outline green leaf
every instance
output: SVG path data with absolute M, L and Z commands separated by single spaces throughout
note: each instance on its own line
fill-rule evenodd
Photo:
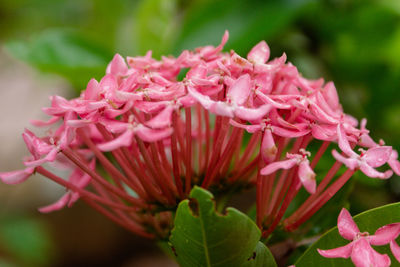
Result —
M 258 242 L 256 248 L 256 249 L 253 254 L 243 266 L 244 267 L 261 267 L 259 266 L 268 267 L 276 267 L 277 265 L 274 258 L 272 254 L 266 246 L 262 242 Z
M 344 259 L 338 258 L 332 259 L 324 258 L 317 252 L 317 248 L 324 249 L 331 249 L 348 244 L 350 242 L 339 235 L 337 227 L 334 227 L 325 234 L 316 242 L 301 256 L 295 264 L 296 267 L 300 267 L 305 266 L 309 267 L 316 266 L 353 266 L 353 265 L 350 259 Z M 354 217 L 354 220 L 358 226 L 361 232 L 368 232 L 372 234 L 380 227 L 392 223 L 400 222 L 400 203 L 395 203 L 366 211 Z M 378 252 L 387 254 L 391 257 L 392 265 L 390 266 L 400 266 L 400 264 L 394 258 L 391 253 L 388 245 L 384 246 L 374 247 Z
M 194 187 L 190 195 L 190 199 L 182 201 L 178 207 L 175 219 L 175 226 L 171 234 L 170 241 L 177 260 L 181 267 L 192 266 L 257 266 L 250 264 L 261 262 L 269 262 L 270 266 L 274 266 L 273 258 L 267 248 L 259 244 L 260 231 L 252 220 L 244 214 L 233 208 L 227 208 L 226 214 L 218 214 L 215 209 L 215 205 L 212 194 L 205 190 L 199 187 Z M 255 259 L 253 256 L 255 251 Z
M 92 77 L 99 79 L 104 75 L 106 66 L 112 58 L 112 53 L 93 43 L 74 32 L 65 30 L 54 29 L 45 31 L 38 35 L 33 37 L 31 41 L 13 41 L 6 44 L 7 50 L 18 59 L 22 60 L 43 71 L 60 74 L 68 79 L 77 87 L 83 88 Z

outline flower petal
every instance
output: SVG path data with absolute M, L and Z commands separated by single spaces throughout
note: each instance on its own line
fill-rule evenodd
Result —
M 38 208 L 39 212 L 43 213 L 47 213 L 55 211 L 60 210 L 66 206 L 71 197 L 70 192 L 68 192 L 62 196 L 59 200 L 54 203 L 44 207 Z
M 132 130 L 128 129 L 127 130 L 116 138 L 111 140 L 111 141 L 103 143 L 98 145 L 98 148 L 102 151 L 111 151 L 121 147 L 126 147 L 131 145 L 134 134 L 134 133 Z
M 158 114 L 150 120 L 145 123 L 146 125 L 147 126 L 151 128 L 164 128 L 170 126 L 172 113 L 174 111 L 174 107 L 170 105 L 168 106 Z
M 337 127 L 337 133 L 338 143 L 340 148 L 345 154 L 349 156 L 358 157 L 358 156 L 352 149 L 349 143 L 345 132 L 341 124 L 338 124 Z
M 350 214 L 347 210 L 343 208 L 340 213 L 338 217 L 338 230 L 341 236 L 348 240 L 353 240 L 360 231 L 352 218 Z
M 265 41 L 261 41 L 251 49 L 247 56 L 247 59 L 250 61 L 255 62 L 253 63 L 263 64 L 268 61 L 270 54 L 270 50 L 266 42 Z
M 328 258 L 349 258 L 351 255 L 353 246 L 353 242 L 350 243 L 344 246 L 332 249 L 325 250 L 317 249 L 318 253 L 322 256 Z
M 361 238 L 356 241 L 354 241 L 354 244 L 353 249 L 351 254 L 351 258 L 356 267 L 363 267 L 380 266 L 378 267 L 390 266 L 390 259 L 386 254 L 384 255 L 380 254 L 373 249 L 365 238 Z
M 260 152 L 265 163 L 269 163 L 275 160 L 277 152 L 277 148 L 274 141 L 272 133 L 270 129 L 266 129 L 263 136 L 261 146 L 261 150 Z
M 254 125 L 243 124 L 239 123 L 236 121 L 232 119 L 230 119 L 230 123 L 232 126 L 244 129 L 248 132 L 250 133 L 254 133 L 260 131 L 262 127 L 262 126 L 258 124 Z
M 115 76 L 122 76 L 126 74 L 128 70 L 128 68 L 126 64 L 124 59 L 118 54 L 116 54 L 113 58 L 112 60 L 107 67 L 106 72 L 107 74 L 111 74 Z
M 33 173 L 34 172 L 34 168 L 25 168 L 27 169 L 8 172 L 6 172 L 0 173 L 0 178 L 4 184 L 17 184 L 23 182 L 29 178 Z
M 172 128 L 166 128 L 161 130 L 157 130 L 151 129 L 142 125 L 143 126 L 138 126 L 135 130 L 135 132 L 138 136 L 141 139 L 146 142 L 155 142 L 163 139 L 170 136 L 171 135 L 173 131 Z
M 394 256 L 399 263 L 400 261 L 400 247 L 395 240 L 394 240 L 390 242 L 390 248 Z
M 365 159 L 368 165 L 374 168 L 380 167 L 388 161 L 390 157 L 392 152 L 392 148 L 388 146 L 379 146 L 381 147 L 376 147 L 368 149 L 368 151 L 364 154 L 363 159 Z
M 299 165 L 298 173 L 299 177 L 300 180 L 304 187 L 310 194 L 314 194 L 316 190 L 316 185 L 315 174 L 311 168 L 308 160 L 303 160 Z
M 400 176 L 400 162 L 398 160 L 398 152 L 396 150 L 392 150 L 392 153 L 388 162 L 389 165 L 395 173 L 399 176 Z
M 375 245 L 384 245 L 390 243 L 391 241 L 396 239 L 400 232 L 400 223 L 392 223 L 394 224 L 389 224 L 379 228 L 375 233 L 374 235 L 368 237 L 370 244 Z
M 347 158 L 343 156 L 338 152 L 336 150 L 332 150 L 332 154 L 336 160 L 342 163 L 347 167 L 352 170 L 356 169 L 358 166 L 358 160 L 356 159 L 351 158 Z
M 268 175 L 280 169 L 289 169 L 296 165 L 297 164 L 297 160 L 296 158 L 292 158 L 294 159 L 290 159 L 276 162 L 269 164 L 260 170 L 261 175 Z
M 251 91 L 251 80 L 249 74 L 245 74 L 241 76 L 228 88 L 227 94 L 227 98 L 238 105 L 242 105 L 247 101 Z
M 267 104 L 266 104 L 259 107 L 254 109 L 254 108 L 237 107 L 234 109 L 234 113 L 238 118 L 250 121 L 256 121 L 262 118 L 267 114 L 268 114 L 271 109 L 271 105 Z
M 393 175 L 393 171 L 392 170 L 388 170 L 384 172 L 380 172 L 376 170 L 367 164 L 365 163 L 364 163 L 360 165 L 360 170 L 366 175 L 371 178 L 387 179 L 391 177 Z

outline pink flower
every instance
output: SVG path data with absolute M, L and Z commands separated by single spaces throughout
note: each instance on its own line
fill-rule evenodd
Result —
M 359 155 L 352 150 L 348 141 L 346 135 L 342 126 L 338 123 L 337 130 L 339 146 L 344 153 L 349 157 L 347 158 L 344 157 L 335 150 L 332 151 L 333 156 L 339 161 L 346 165 L 348 168 L 353 169 L 359 168 L 363 173 L 372 178 L 376 178 L 385 179 L 389 178 L 393 174 L 393 170 L 389 170 L 383 173 L 376 170 L 375 168 L 379 167 L 388 162 L 391 156 L 392 152 L 392 148 L 388 146 L 383 146 L 375 147 L 371 148 L 366 151 L 361 149 L 361 155 Z
M 46 213 L 51 212 L 62 209 L 66 206 L 70 207 L 79 199 L 80 195 L 78 192 L 75 192 L 70 190 L 62 196 L 58 201 L 50 205 L 43 207 L 39 208 L 39 212 Z M 71 174 L 69 178 L 69 182 L 77 187 L 82 189 L 89 185 L 91 178 L 88 174 L 83 172 L 80 168 L 76 168 Z M 95 163 L 94 158 L 91 163 L 89 165 L 93 170 L 95 166 Z
M 298 166 L 298 177 L 305 188 L 311 194 L 315 193 L 316 187 L 315 174 L 310 166 L 309 160 L 306 157 L 312 155 L 303 149 L 300 149 L 301 154 L 287 154 L 287 160 L 274 162 L 269 164 L 259 172 L 263 175 L 268 175 L 275 172 L 279 169 L 289 169 L 295 166 Z
M 347 210 L 343 208 L 338 218 L 338 229 L 341 236 L 346 239 L 352 242 L 342 247 L 334 248 L 336 249 L 324 250 L 318 249 L 318 251 L 323 257 L 332 258 L 351 258 L 356 267 L 383 266 L 390 266 L 390 259 L 387 254 L 382 255 L 374 250 L 370 245 L 384 245 L 389 243 L 397 237 L 399 232 L 399 224 L 393 224 L 382 227 L 377 230 L 374 235 L 370 236 L 367 232 L 360 232 L 360 231 Z
M 105 75 L 99 82 L 92 78 L 79 97 L 68 100 L 60 96 L 52 96 L 50 106 L 42 110 L 51 117 L 46 121 L 31 121 L 37 127 L 49 127 L 42 138 L 27 130 L 22 134 L 30 155 L 24 162 L 26 169 L 0 173 L 0 180 L 10 184 L 23 182 L 34 173 L 38 173 L 67 188 L 67 192 L 60 200 L 40 211 L 50 212 L 72 204 L 79 198 L 112 220 L 133 232 L 148 237 L 166 237 L 173 224 L 173 213 L 159 207 L 175 207 L 179 201 L 186 198 L 194 184 L 208 189 L 217 187 L 219 192 L 227 192 L 234 188 L 257 187 L 257 222 L 266 238 L 278 225 L 302 184 L 311 195 L 297 211 L 284 220 L 291 222 L 286 229 L 294 229 L 303 223 L 339 190 L 358 168 L 371 177 L 388 178 L 392 171 L 380 172 L 374 169 L 387 162 L 396 173 L 400 173 L 400 166 L 396 152 L 381 142 L 377 145 L 370 137 L 363 121 L 359 130 L 357 120 L 343 112 L 335 87 L 332 82 L 325 83 L 323 79 L 308 80 L 302 76 L 294 65 L 287 61 L 286 54 L 271 60 L 269 46 L 263 40 L 254 46 L 245 58 L 232 51 L 228 53 L 222 51 L 230 35 L 226 31 L 219 45 L 199 47 L 193 51 L 185 50 L 176 58 L 170 56 L 155 60 L 150 50 L 143 56 L 124 58 L 117 53 L 107 67 Z M 335 158 L 350 168 L 343 175 L 336 177 L 339 163 L 332 159 L 332 167 L 317 189 L 315 167 L 322 157 L 332 158 L 326 151 L 329 145 L 337 141 L 345 156 L 333 151 Z M 64 179 L 47 170 L 47 165 L 65 166 L 72 174 Z M 349 146 L 357 144 L 370 149 L 358 156 Z M 309 144 L 320 149 L 312 156 L 306 150 Z M 187 71 L 183 79 L 178 75 Z M 281 169 L 280 176 L 274 174 Z

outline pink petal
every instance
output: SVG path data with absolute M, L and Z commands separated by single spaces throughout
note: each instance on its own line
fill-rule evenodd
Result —
M 238 122 L 232 119 L 230 119 L 230 123 L 232 126 L 244 129 L 248 132 L 250 133 L 254 133 L 260 131 L 262 127 L 261 125 L 251 125 L 238 123 Z
M 352 218 L 350 214 L 347 210 L 343 208 L 340 213 L 338 217 L 338 230 L 341 236 L 348 240 L 353 240 L 360 231 Z
M 335 133 L 331 131 L 328 127 L 324 127 L 323 125 L 316 124 L 312 124 L 312 134 L 314 138 L 321 140 L 328 141 L 332 141 L 336 140 L 336 138 Z
M 326 258 L 349 258 L 351 255 L 353 246 L 353 242 L 350 243 L 344 246 L 332 249 L 326 250 L 317 249 L 318 253 L 322 256 Z
M 353 250 L 351 254 L 351 258 L 356 267 L 367 267 L 376 266 L 383 267 L 390 266 L 390 259 L 386 254 L 382 255 L 377 252 L 373 249 L 365 238 L 360 238 L 359 240 L 355 241 L 354 240 Z
M 69 120 L 65 123 L 69 126 L 77 128 L 84 127 L 88 125 L 94 123 L 90 120 L 79 119 L 77 120 Z
M 328 114 L 320 107 L 317 104 L 313 103 L 310 106 L 310 108 L 311 112 L 315 115 L 317 120 L 320 122 L 333 124 L 337 124 L 339 121 L 339 120 L 333 117 Z
M 337 125 L 337 129 L 338 143 L 340 148 L 343 152 L 349 156 L 351 156 L 358 157 L 358 156 L 352 149 L 349 143 L 345 132 L 341 124 L 339 124 Z
M 303 160 L 299 165 L 298 173 L 300 180 L 304 187 L 310 194 L 314 194 L 316 190 L 316 185 L 315 174 L 311 168 L 308 160 Z
M 375 245 L 384 245 L 390 243 L 391 241 L 396 239 L 400 232 L 400 223 L 392 223 L 394 224 L 389 224 L 379 228 L 375 233 L 374 235 L 368 237 L 370 244 Z
M 252 121 L 256 121 L 262 118 L 266 115 L 268 114 L 271 109 L 271 105 L 267 104 L 254 109 L 255 108 L 236 107 L 234 110 L 234 114 L 239 118 L 245 120 Z
M 400 162 L 396 159 L 398 159 L 398 154 L 396 150 L 392 150 L 392 153 L 388 162 L 389 165 L 395 173 L 399 176 L 400 176 Z
M 233 85 L 232 86 L 228 88 L 227 97 L 227 98 L 232 100 L 232 102 L 237 104 L 238 105 L 243 105 L 247 100 L 250 94 L 251 90 L 251 80 L 249 74 L 245 74 L 241 76 L 233 83 Z
M 100 87 L 102 91 L 106 91 L 107 92 L 115 90 L 118 88 L 118 85 L 116 80 L 114 76 L 110 74 L 106 74 L 101 80 L 99 86 Z
M 119 109 L 109 108 L 104 111 L 104 117 L 110 118 L 114 118 L 121 115 L 126 113 L 126 112 L 132 108 L 133 104 L 133 102 L 132 101 L 128 101 L 122 106 L 124 107 Z
M 209 111 L 217 115 L 233 118 L 234 116 L 234 108 L 226 103 L 221 101 L 217 101 L 212 103 L 209 108 Z
M 25 166 L 30 167 L 36 167 L 41 165 L 47 162 L 53 162 L 55 159 L 59 151 L 59 149 L 58 147 L 54 147 L 44 158 L 31 161 L 25 161 L 24 164 Z
M 289 169 L 296 165 L 297 164 L 297 160 L 296 158 L 292 158 L 294 159 L 290 159 L 276 162 L 269 164 L 260 170 L 261 175 L 268 175 L 275 172 L 280 169 Z
M 247 56 L 248 60 L 254 62 L 254 63 L 263 64 L 268 61 L 270 54 L 270 50 L 266 42 L 265 41 L 261 41 L 255 46 L 254 46 L 248 54 Z
M 261 145 L 261 154 L 263 159 L 265 163 L 269 163 L 275 160 L 277 152 L 277 148 L 275 144 L 271 130 L 268 129 L 264 131 L 264 133 Z
M 392 252 L 392 253 L 398 262 L 400 262 L 400 247 L 395 240 L 394 240 L 390 242 L 390 248 Z
M 366 161 L 368 165 L 374 168 L 380 167 L 388 161 L 390 157 L 392 152 L 392 148 L 388 146 L 379 146 L 381 147 L 376 147 L 368 149 L 368 151 L 362 156 Z
M 333 110 L 336 110 L 340 108 L 339 99 L 337 92 L 337 91 L 333 82 L 328 82 L 325 86 L 322 92 L 325 99 L 330 106 Z
M 39 208 L 38 210 L 42 213 L 47 213 L 59 210 L 65 207 L 67 204 L 70 198 L 70 194 L 69 192 L 65 194 L 58 200 L 58 201 L 50 205 L 43 207 Z
M 143 94 L 141 93 L 132 92 L 128 92 L 117 90 L 116 89 L 114 96 L 114 100 L 117 102 L 122 103 L 120 102 L 134 101 L 143 100 Z
M 391 177 L 393 175 L 393 171 L 392 170 L 388 170 L 384 172 L 380 172 L 376 170 L 367 164 L 365 163 L 364 163 L 360 165 L 360 170 L 366 175 L 371 178 L 387 179 Z
M 86 89 L 83 94 L 84 94 L 84 99 L 87 100 L 97 100 L 98 98 L 99 92 L 100 94 L 100 89 L 99 84 L 95 79 L 91 79 L 88 84 L 86 88 Z
M 272 99 L 268 96 L 264 94 L 258 90 L 257 89 L 256 94 L 257 96 L 267 104 L 269 104 L 276 108 L 281 109 L 290 109 L 291 107 L 291 105 L 289 104 L 285 104 L 277 102 Z
M 126 147 L 131 145 L 134 134 L 133 130 L 129 129 L 127 129 L 124 133 L 120 135 L 116 138 L 108 142 L 103 143 L 98 145 L 98 148 L 103 151 L 111 151 L 121 147 Z
M 106 119 L 102 119 L 101 118 L 100 123 L 106 127 L 106 129 L 112 133 L 120 133 L 126 131 L 129 125 L 129 123 L 123 122 L 116 120 Z
M 273 132 L 275 134 L 279 136 L 285 137 L 294 138 L 302 136 L 304 136 L 310 132 L 310 130 L 308 129 L 303 130 L 299 131 L 294 131 L 283 128 L 282 127 L 272 126 Z
M 107 67 L 106 72 L 107 74 L 111 74 L 115 76 L 121 76 L 125 75 L 128 70 L 128 68 L 126 64 L 124 59 L 118 54 L 116 54 L 113 58 L 109 65 Z
M 140 138 L 144 141 L 147 142 L 152 142 L 159 141 L 165 138 L 170 136 L 172 134 L 173 130 L 172 128 L 167 128 L 160 130 L 154 130 L 141 125 L 142 126 L 138 126 L 135 130 L 135 132 L 138 136 Z
M 35 120 L 31 120 L 30 123 L 35 126 L 40 127 L 47 126 L 51 125 L 55 123 L 61 119 L 61 117 L 56 116 L 51 118 L 47 121 Z
M 204 64 L 200 64 L 192 68 L 187 72 L 186 77 L 186 78 L 191 79 L 196 77 L 197 78 L 202 78 L 202 79 L 206 78 L 208 71 L 207 66 Z
M 135 107 L 141 111 L 145 112 L 146 113 L 152 113 L 161 111 L 166 106 L 171 103 L 168 101 L 149 102 L 147 101 L 139 101 L 135 103 Z
M 362 135 L 361 133 L 359 144 L 360 146 L 370 148 L 378 146 L 378 145 L 367 133 L 363 133 Z
M 4 184 L 17 184 L 23 182 L 29 178 L 33 173 L 34 172 L 34 168 L 25 168 L 27 169 L 8 172 L 6 172 L 0 173 L 0 178 Z
M 347 158 L 343 156 L 338 152 L 336 150 L 332 150 L 332 154 L 336 160 L 342 163 L 347 167 L 352 170 L 353 170 L 359 167 L 359 161 L 356 159 L 351 158 Z
M 171 117 L 174 110 L 174 108 L 171 104 L 170 106 L 168 106 L 158 114 L 150 120 L 145 123 L 146 125 L 147 126 L 151 128 L 164 128 L 171 125 Z

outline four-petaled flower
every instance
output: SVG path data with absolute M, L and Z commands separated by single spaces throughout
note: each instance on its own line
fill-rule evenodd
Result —
M 275 172 L 279 169 L 289 169 L 297 165 L 298 165 L 298 177 L 306 190 L 311 194 L 315 193 L 316 187 L 315 174 L 310 166 L 310 163 L 306 156 L 311 156 L 311 153 L 303 149 L 299 149 L 301 154 L 294 154 L 286 153 L 287 160 L 280 161 L 271 163 L 263 168 L 260 172 L 263 175 L 268 175 Z
M 318 249 L 318 251 L 323 257 L 332 258 L 350 258 L 356 267 L 368 267 L 372 266 L 377 267 L 381 267 L 390 266 L 391 262 L 389 256 L 385 254 L 383 255 L 375 251 L 370 245 L 375 245 L 379 246 L 391 243 L 399 234 L 400 224 L 391 224 L 383 226 L 376 231 L 374 235 L 371 235 L 367 232 L 361 232 L 355 223 L 350 214 L 344 207 L 338 217 L 338 230 L 340 235 L 344 238 L 352 242 L 342 247 L 326 250 Z

